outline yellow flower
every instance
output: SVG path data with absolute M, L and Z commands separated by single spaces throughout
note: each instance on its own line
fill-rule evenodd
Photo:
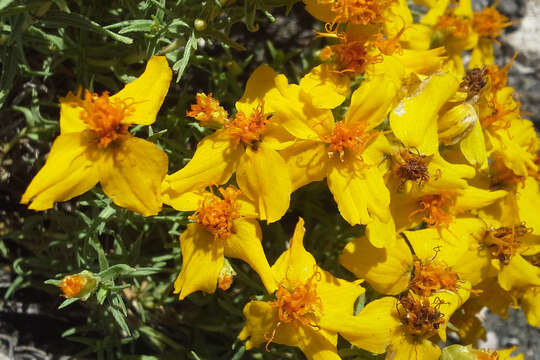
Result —
M 165 57 L 154 57 L 149 60 L 145 71 L 138 79 L 128 84 L 118 93 L 110 97 L 107 92 L 100 95 L 86 91 L 82 99 L 80 92 L 76 96 L 70 93 L 67 97 L 61 99 L 60 125 L 61 133 L 54 142 L 45 165 L 34 178 L 21 198 L 21 203 L 26 204 L 30 202 L 29 209 L 42 210 L 51 208 L 55 202 L 68 200 L 88 191 L 100 181 L 103 191 L 118 205 L 140 213 L 146 216 L 157 214 L 161 208 L 160 186 L 169 166 L 166 154 L 154 144 L 130 135 L 127 127 L 133 124 L 149 125 L 153 123 L 168 90 L 172 74 Z
M 420 297 L 411 293 L 398 299 L 391 297 L 384 297 L 371 302 L 356 316 L 344 316 L 340 323 L 340 334 L 354 345 L 373 353 L 379 354 L 387 352 L 386 359 L 401 360 L 438 360 L 441 353 L 440 348 L 429 340 L 437 335 L 442 341 L 446 341 L 446 327 L 450 317 L 468 298 L 468 293 L 461 289 L 457 293 L 444 291 L 437 293 L 430 297 Z
M 483 259 L 474 253 L 472 247 L 476 242 L 476 238 L 485 232 L 485 226 L 481 220 L 472 218 L 458 218 L 448 228 L 439 232 L 434 229 L 428 229 L 413 231 L 405 231 L 392 245 L 385 248 L 376 248 L 363 238 L 356 239 L 348 243 L 344 249 L 339 259 L 340 263 L 358 277 L 366 280 L 379 292 L 390 295 L 397 295 L 408 289 L 421 296 L 429 296 L 441 291 L 450 291 L 457 292 L 457 288 L 462 288 L 465 292 L 471 289 L 471 285 L 479 283 L 486 275 L 485 271 L 487 266 L 482 267 Z M 405 238 L 411 246 L 412 250 L 407 245 Z
M 174 292 L 179 294 L 180 301 L 192 293 L 199 290 L 209 293 L 214 293 L 218 285 L 222 288 L 228 288 L 235 273 L 224 257 L 239 258 L 247 263 L 258 273 L 269 292 L 275 291 L 276 286 L 263 250 L 261 243 L 262 236 L 260 226 L 254 218 L 254 205 L 237 189 L 231 186 L 226 188 L 219 188 L 220 197 L 210 192 L 191 193 L 193 199 L 198 199 L 198 205 L 194 214 L 189 218 L 195 222 L 190 224 L 180 237 L 180 244 L 182 255 L 182 268 L 174 284 Z M 189 202 L 191 207 L 197 202 L 193 200 Z
M 250 301 L 244 308 L 243 312 L 246 318 L 246 323 L 239 335 L 240 339 L 246 342 L 246 348 L 251 349 L 265 343 L 267 347 L 272 342 L 300 348 L 308 359 L 325 360 L 340 360 L 336 349 L 340 320 L 347 315 L 352 315 L 355 301 L 365 290 L 358 284 L 362 281 L 349 282 L 335 277 L 318 267 L 313 256 L 304 249 L 303 240 L 305 230 L 303 221 L 300 217 L 291 241 L 290 248 L 281 255 L 272 267 L 272 271 L 279 285 L 272 301 Z M 326 326 L 332 326 L 333 330 L 327 330 Z
M 256 204 L 260 219 L 270 223 L 279 220 L 288 209 L 292 187 L 285 162 L 277 151 L 292 139 L 271 116 L 271 106 L 263 96 L 279 82 L 287 81 L 283 76 L 279 76 L 269 66 L 259 66 L 249 78 L 243 97 L 236 103 L 237 112 L 234 118 L 223 122 L 223 127 L 200 141 L 191 161 L 182 169 L 166 177 L 163 186 L 164 202 L 179 210 L 186 210 L 184 206 L 183 195 L 193 191 L 197 191 L 209 186 L 225 184 L 236 171 L 236 180 L 242 192 Z M 199 96 L 197 100 L 201 108 L 191 115 L 204 119 L 215 115 L 222 120 L 225 111 L 214 100 L 205 99 L 206 105 L 202 104 L 203 97 Z M 214 119 L 214 124 L 219 124 L 219 119 Z M 211 114 L 205 114 L 210 108 Z
M 63 277 L 58 285 L 61 289 L 63 293 L 62 295 L 68 299 L 75 298 L 79 298 L 84 301 L 85 301 L 91 296 L 98 286 L 101 278 L 86 270 L 84 270 L 78 274 L 70 275 Z
M 266 97 L 273 103 L 274 118 L 288 131 L 298 139 L 293 144 L 280 152 L 285 160 L 295 189 L 311 182 L 327 178 L 329 188 L 337 202 L 341 215 L 351 224 L 365 224 L 379 221 L 386 223 L 391 220 L 388 209 L 389 194 L 383 180 L 383 170 L 379 167 L 384 161 L 389 145 L 385 137 L 374 129 L 384 120 L 396 94 L 399 84 L 382 76 L 374 76 L 365 80 L 362 84 L 352 95 L 350 106 L 343 120 L 335 123 L 331 111 L 314 107 L 302 95 L 301 86 L 294 85 L 284 88 L 271 90 Z M 330 91 L 328 96 L 334 96 Z
M 519 360 L 523 360 L 523 354 L 519 354 L 513 358 L 509 356 L 514 352 L 516 348 L 515 346 L 507 349 L 494 350 L 482 349 L 473 349 L 471 345 L 466 346 L 458 345 L 452 345 L 444 348 L 442 353 L 441 360 L 450 360 L 454 359 L 471 360 L 507 360 L 512 359 Z

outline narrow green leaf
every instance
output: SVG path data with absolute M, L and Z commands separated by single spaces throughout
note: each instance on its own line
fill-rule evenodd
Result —
M 71 298 L 63 301 L 62 304 L 60 304 L 58 308 L 59 310 L 68 306 L 75 302 L 79 301 L 79 298 Z
M 185 46 L 184 51 L 183 57 L 173 65 L 173 70 L 178 72 L 176 81 L 179 82 L 183 74 L 183 73 L 187 66 L 192 52 L 192 49 L 196 49 L 196 41 L 195 32 L 193 31 Z
M 122 330 L 123 330 L 129 335 L 131 335 L 131 332 L 126 322 L 124 317 L 121 312 L 117 309 L 113 307 L 110 307 L 110 311 L 115 320 Z

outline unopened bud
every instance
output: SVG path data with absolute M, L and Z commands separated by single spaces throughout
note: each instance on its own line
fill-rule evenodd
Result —
M 207 24 L 205 20 L 198 18 L 194 20 L 194 26 L 197 31 L 202 31 L 206 29 L 207 28 Z
M 222 290 L 224 291 L 229 289 L 232 284 L 234 276 L 238 275 L 237 274 L 227 259 L 224 259 L 224 264 L 220 272 L 218 279 L 218 287 Z
M 65 276 L 60 282 L 58 286 L 62 289 L 63 294 L 62 295 L 68 299 L 73 298 L 79 298 L 84 301 L 88 299 L 91 294 L 95 291 L 99 283 L 99 278 L 92 273 L 84 269 L 81 273 L 72 275 Z
M 463 103 L 452 108 L 443 114 L 439 119 L 438 123 L 439 139 L 442 144 L 447 145 L 453 145 L 457 143 L 467 135 L 472 129 L 474 125 L 478 120 L 478 115 L 474 107 L 468 103 Z

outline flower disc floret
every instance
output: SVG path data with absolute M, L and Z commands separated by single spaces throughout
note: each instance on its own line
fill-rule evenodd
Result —
M 459 278 L 456 272 L 452 271 L 442 264 L 435 261 L 424 263 L 419 260 L 415 260 L 413 264 L 413 273 L 412 278 L 409 284 L 409 287 L 415 294 L 423 296 L 430 296 L 435 292 L 442 290 L 448 290 L 456 292 L 458 286 Z
M 228 121 L 224 124 L 225 130 L 237 145 L 241 142 L 247 146 L 255 146 L 260 140 L 266 129 L 268 122 L 269 116 L 264 113 L 264 102 L 261 101 L 249 116 L 242 112 L 238 112 L 233 120 Z
M 378 132 L 369 132 L 362 126 L 357 126 L 349 129 L 343 122 L 338 122 L 335 126 L 333 134 L 324 137 L 324 141 L 328 143 L 327 152 L 329 158 L 333 158 L 337 155 L 342 162 L 344 158 L 346 151 L 348 151 L 355 155 L 360 155 L 364 150 L 371 140 L 378 136 Z
M 471 31 L 471 20 L 464 17 L 458 16 L 453 13 L 453 11 L 450 11 L 445 14 L 439 17 L 438 21 L 435 26 L 435 30 L 438 30 L 454 39 L 464 39 L 468 37 Z
M 87 285 L 88 279 L 81 275 L 70 275 L 65 277 L 61 280 L 59 285 L 63 293 L 62 295 L 68 299 L 76 297 L 81 293 L 82 289 Z
M 473 28 L 476 33 L 483 37 L 487 37 L 493 39 L 497 38 L 502 34 L 502 30 L 507 27 L 513 24 L 507 17 L 502 15 L 496 10 L 495 6 L 492 6 L 485 8 L 481 11 L 474 13 L 473 18 Z
M 233 232 L 233 220 L 240 217 L 237 207 L 236 200 L 241 193 L 239 190 L 233 187 L 226 188 L 220 188 L 219 191 L 222 196 L 222 198 L 210 193 L 202 202 L 201 206 L 199 208 L 190 218 L 202 226 L 214 236 L 214 240 L 223 240 L 228 238 Z
M 223 124 L 227 120 L 228 116 L 227 112 L 220 104 L 218 100 L 212 97 L 212 92 L 208 95 L 201 93 L 197 93 L 196 98 L 196 104 L 192 104 L 190 110 L 186 112 L 186 116 L 192 117 L 201 123 L 201 125 L 206 126 L 213 124 L 211 123 Z
M 89 129 L 97 136 L 99 147 L 105 147 L 118 138 L 123 135 L 127 135 L 129 124 L 123 122 L 125 118 L 135 111 L 134 104 L 127 99 L 121 99 L 119 98 L 111 99 L 107 90 L 100 95 L 85 89 L 84 97 L 81 97 L 81 90 L 75 95 L 71 92 L 62 100 L 72 106 L 79 106 L 83 109 L 80 113 L 80 118 L 87 124 Z
M 384 10 L 396 1 L 394 0 L 319 0 L 319 4 L 325 4 L 330 5 L 331 9 L 336 15 L 333 24 L 349 22 L 353 24 L 360 24 L 364 25 L 384 23 L 385 19 L 383 15 Z
M 524 224 L 520 224 L 513 227 L 502 227 L 494 229 L 489 229 L 484 240 L 484 242 L 492 258 L 497 259 L 503 264 L 507 265 L 512 257 L 516 254 L 521 245 L 520 237 L 532 232 L 532 229 L 527 227 Z
M 398 312 L 402 324 L 409 335 L 417 336 L 423 338 L 429 338 L 435 333 L 444 322 L 444 315 L 439 310 L 439 306 L 443 303 L 441 299 L 439 303 L 440 304 L 432 305 L 428 298 L 415 298 L 409 294 L 399 300 L 398 308 Z
M 424 213 L 423 219 L 430 228 L 446 228 L 452 222 L 453 216 L 446 210 L 448 206 L 452 205 L 456 198 L 451 194 L 433 194 L 422 196 L 418 201 L 418 205 L 419 209 L 414 210 L 409 216 L 410 218 L 418 213 Z
M 364 73 L 369 65 L 382 62 L 383 58 L 382 55 L 373 53 L 374 48 L 372 43 L 366 41 L 354 40 L 349 39 L 345 34 L 339 34 L 335 35 L 329 34 L 329 36 L 323 35 L 321 36 L 336 37 L 341 41 L 335 45 L 327 46 L 321 53 L 321 59 L 326 61 L 331 60 L 337 64 L 339 69 L 335 71 L 339 73 L 358 74 Z M 384 46 L 388 47 L 390 45 L 383 42 L 387 40 L 380 40 L 377 44 L 382 47 Z

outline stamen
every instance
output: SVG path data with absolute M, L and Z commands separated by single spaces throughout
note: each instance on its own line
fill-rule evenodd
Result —
M 346 23 L 367 25 L 370 24 L 382 24 L 385 20 L 382 14 L 395 0 L 318 0 L 319 4 L 329 5 L 332 12 L 336 13 L 336 16 L 332 24 Z
M 213 123 L 222 124 L 227 120 L 228 114 L 226 110 L 222 107 L 220 105 L 219 101 L 213 98 L 211 93 L 207 95 L 203 93 L 197 93 L 196 98 L 196 104 L 191 104 L 191 110 L 186 112 L 186 115 L 194 118 L 201 123 L 202 126 L 208 126 Z
M 484 66 L 480 68 L 475 68 L 467 71 L 465 76 L 459 86 L 459 91 L 468 93 L 467 100 L 479 94 L 485 86 L 487 82 L 488 69 Z
M 69 299 L 71 298 L 78 297 L 82 290 L 86 285 L 88 281 L 87 277 L 79 275 L 71 275 L 64 277 L 61 281 L 59 285 L 62 290 L 63 296 Z
M 209 194 L 203 201 L 199 208 L 189 219 L 193 220 L 205 227 L 208 231 L 214 235 L 214 241 L 226 239 L 234 232 L 233 225 L 233 220 L 240 217 L 237 208 L 236 199 L 241 193 L 241 191 L 232 186 L 225 188 L 220 188 L 219 191 L 223 198 L 222 199 L 213 194 Z
M 377 50 L 371 42 L 366 41 L 352 40 L 347 37 L 346 34 L 339 34 L 330 37 L 336 37 L 340 40 L 339 44 L 328 46 L 322 50 L 320 56 L 322 60 L 335 62 L 339 68 L 336 72 L 340 73 L 359 74 L 364 73 L 369 65 L 382 62 L 383 58 L 381 54 L 374 54 L 374 49 L 377 53 Z M 383 40 L 379 41 L 379 46 L 391 46 L 388 44 L 384 44 L 383 41 L 390 41 L 388 40 Z
M 377 131 L 367 132 L 364 126 L 360 125 L 353 128 L 347 128 L 343 121 L 336 123 L 333 134 L 328 136 L 324 137 L 324 141 L 330 145 L 327 147 L 328 157 L 332 158 L 337 154 L 339 157 L 340 161 L 344 161 L 345 151 L 349 151 L 355 155 L 359 155 L 364 151 L 366 146 L 375 138 L 379 135 Z
M 123 123 L 125 117 L 129 115 L 135 111 L 133 104 L 117 98 L 111 100 L 107 91 L 99 95 L 86 90 L 84 91 L 84 99 L 80 97 L 82 91 L 80 88 L 76 95 L 70 92 L 67 96 L 61 99 L 61 102 L 67 103 L 72 106 L 78 106 L 84 108 L 79 117 L 85 122 L 98 139 L 98 146 L 105 147 L 118 138 L 129 133 L 128 128 L 129 124 Z
M 400 180 L 400 188 L 409 180 L 414 182 L 421 186 L 422 186 L 431 178 L 424 160 L 426 157 L 422 155 L 416 155 L 405 149 L 403 149 L 399 152 L 394 154 L 394 161 L 393 170 Z
M 495 229 L 489 229 L 484 239 L 484 242 L 489 251 L 492 258 L 497 259 L 503 264 L 507 265 L 520 247 L 521 243 L 520 238 L 533 231 L 533 228 L 527 228 L 523 223 L 512 227 L 502 227 Z
M 233 139 L 236 144 L 243 143 L 247 146 L 255 146 L 260 141 L 261 137 L 265 131 L 269 116 L 264 113 L 264 102 L 261 101 L 248 118 L 243 112 L 238 112 L 233 120 L 230 120 L 224 124 L 225 130 Z
M 455 15 L 453 8 L 445 14 L 439 17 L 437 24 L 434 27 L 434 29 L 452 38 L 457 39 L 464 39 L 468 37 L 471 31 L 471 20 L 466 18 Z

